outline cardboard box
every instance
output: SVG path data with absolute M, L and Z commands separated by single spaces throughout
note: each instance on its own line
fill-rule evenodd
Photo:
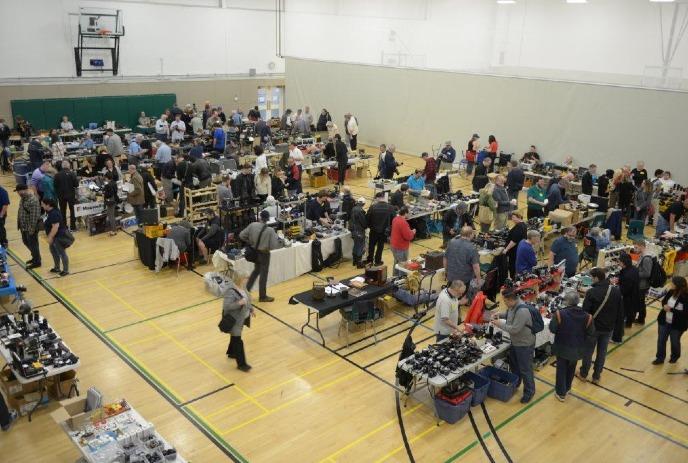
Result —
M 316 173 L 316 174 L 309 175 L 310 183 L 311 188 L 321 188 L 326 186 L 328 182 L 327 176 L 320 173 Z
M 571 211 L 567 211 L 562 209 L 558 209 L 550 212 L 548 217 L 550 221 L 554 223 L 559 223 L 563 227 L 571 225 L 573 213 Z
M 155 238 L 164 237 L 165 233 L 164 232 L 164 224 L 159 224 L 157 225 L 145 225 L 143 226 L 145 236 L 149 238 Z
M 578 223 L 580 220 L 580 211 L 577 209 L 572 208 L 570 204 L 560 204 L 559 209 L 571 212 L 572 213 L 571 222 L 572 223 Z
M 61 374 L 59 376 L 53 377 L 53 385 L 49 388 L 48 393 L 51 398 L 58 400 L 68 396 L 71 386 L 75 382 L 76 378 L 76 371 L 69 371 Z
M 21 384 L 14 376 L 11 370 L 5 369 L 0 372 L 0 387 L 6 396 L 21 396 L 38 391 L 38 380 L 32 382 L 27 384 Z
M 59 402 L 61 406 L 50 414 L 54 421 L 61 425 L 66 425 L 71 431 L 83 428 L 85 424 L 91 421 L 91 416 L 94 412 L 84 412 L 86 401 L 86 397 L 78 398 L 68 399 Z

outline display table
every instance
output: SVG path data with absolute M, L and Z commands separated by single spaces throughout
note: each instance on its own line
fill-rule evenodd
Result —
M 153 461 L 161 463 L 166 462 L 186 463 L 185 459 L 178 455 L 173 447 L 157 432 L 152 424 L 148 422 L 123 399 L 92 411 L 84 412 L 86 399 L 76 399 L 71 401 L 61 402 L 62 407 L 51 414 L 53 419 L 59 424 L 82 455 L 79 462 L 100 463 L 126 461 L 148 462 Z M 165 453 L 171 453 L 168 458 Z
M 76 371 L 80 365 L 80 360 L 72 354 L 69 348 L 52 328 L 43 316 L 35 315 L 37 311 L 30 315 L 25 315 L 25 320 L 16 320 L 14 315 L 8 314 L 3 316 L 3 324 L 0 328 L 0 355 L 6 363 L 5 368 L 9 369 L 19 385 L 27 385 L 37 383 L 36 391 L 39 395 L 35 401 L 23 397 L 16 402 L 11 390 L 7 390 L 9 405 L 13 408 L 18 408 L 21 415 L 25 411 L 30 422 L 35 410 L 43 403 L 45 398 L 44 394 L 49 380 L 54 380 L 58 398 L 62 396 L 60 374 Z M 29 367 L 29 362 L 22 361 L 29 357 L 33 358 L 37 357 L 41 358 L 42 368 L 32 370 L 35 374 L 27 377 L 23 369 Z M 40 347 L 30 348 L 31 343 L 30 339 L 46 339 L 38 343 Z M 14 362 L 15 356 L 22 360 L 21 368 L 17 368 Z M 71 394 L 72 386 L 79 393 L 73 379 L 67 396 Z
M 290 298 L 290 303 L 300 303 L 306 306 L 307 310 L 307 321 L 301 328 L 302 335 L 307 327 L 317 332 L 322 341 L 322 345 L 325 346 L 325 340 L 319 325 L 319 319 L 324 317 L 338 310 L 352 305 L 357 301 L 374 299 L 392 291 L 395 287 L 394 283 L 389 283 L 384 286 L 367 285 L 359 289 L 351 287 L 350 283 L 351 279 L 341 281 L 341 283 L 350 287 L 349 292 L 349 297 L 345 299 L 339 296 L 331 297 L 327 297 L 322 300 L 315 300 L 312 296 L 312 290 L 305 291 L 294 295 Z M 315 325 L 310 324 L 313 317 L 315 320 Z
M 312 270 L 312 241 L 307 243 L 295 242 L 289 247 L 282 248 L 271 251 L 267 285 L 269 287 L 295 278 Z M 238 270 L 250 274 L 254 268 L 254 264 L 244 258 L 236 259 L 229 259 L 226 254 L 221 251 L 216 251 L 212 259 L 216 272 L 225 273 Z M 340 237 L 342 245 L 342 256 L 346 258 L 352 258 L 353 240 L 348 230 L 340 235 L 326 238 L 319 239 L 323 258 L 327 258 L 335 249 L 335 239 Z
M 0 297 L 9 297 L 17 295 L 16 284 L 13 274 L 7 261 L 6 249 L 0 246 L 0 264 L 2 269 L 2 273 L 7 273 L 7 285 L 0 287 Z

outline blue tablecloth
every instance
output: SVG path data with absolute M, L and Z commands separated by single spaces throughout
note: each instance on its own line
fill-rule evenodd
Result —
M 16 289 L 16 285 L 14 277 L 10 269 L 9 264 L 7 261 L 7 257 L 6 250 L 0 247 L 0 256 L 4 258 L 4 267 L 2 271 L 8 274 L 9 278 L 9 282 L 8 286 L 0 287 L 0 297 L 7 296 L 16 296 L 17 292 Z

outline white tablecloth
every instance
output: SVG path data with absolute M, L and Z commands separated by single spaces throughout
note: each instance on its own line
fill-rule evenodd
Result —
M 272 286 L 295 278 L 311 271 L 312 242 L 306 243 L 295 243 L 290 247 L 278 249 L 271 251 L 267 285 Z M 217 251 L 213 257 L 213 263 L 217 271 L 222 272 L 229 270 L 238 270 L 248 273 L 253 272 L 254 264 L 242 258 L 235 260 L 228 259 L 224 253 Z M 344 258 L 352 258 L 353 241 L 350 232 L 338 236 L 320 239 L 323 259 L 327 258 L 334 250 L 335 244 L 335 238 L 340 238 L 342 243 L 342 253 Z

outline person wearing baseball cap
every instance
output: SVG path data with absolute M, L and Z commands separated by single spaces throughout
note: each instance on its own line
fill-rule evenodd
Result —
M 367 226 L 368 228 L 366 213 L 364 209 L 367 200 L 363 197 L 359 197 L 354 205 L 351 212 L 351 216 L 349 222 L 349 229 L 351 232 L 353 240 L 353 248 L 352 252 L 353 260 L 353 265 L 358 268 L 364 268 L 363 256 L 365 249 L 365 233 Z

